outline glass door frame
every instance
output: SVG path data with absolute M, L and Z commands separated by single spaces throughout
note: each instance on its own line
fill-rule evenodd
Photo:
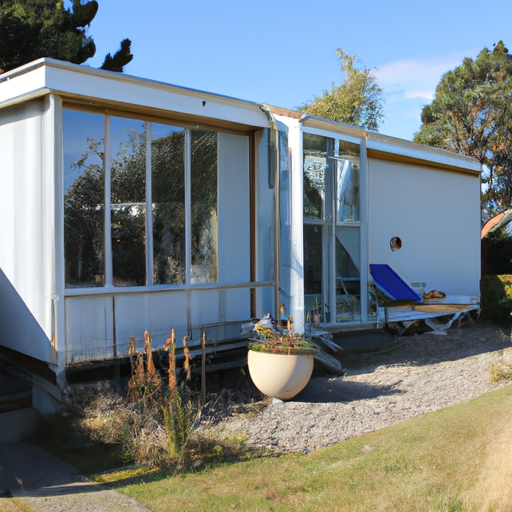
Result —
M 324 211 L 322 217 L 317 219 L 305 217 L 303 212 L 303 226 L 319 226 L 322 231 L 322 301 L 323 306 L 319 322 L 324 327 L 339 327 L 343 325 L 360 325 L 369 321 L 368 308 L 368 248 L 367 238 L 368 234 L 367 225 L 367 173 L 366 140 L 309 127 L 301 132 L 333 140 L 334 154 L 326 156 L 332 160 L 327 168 L 325 179 L 325 185 Z M 336 322 L 336 230 L 339 227 L 359 230 L 360 258 L 360 318 L 349 322 Z M 338 167 L 335 163 L 340 159 L 339 153 L 340 141 L 352 143 L 358 145 L 360 149 L 360 178 L 359 200 L 360 216 L 358 221 L 339 221 L 337 213 L 337 173 Z M 301 156 L 304 163 L 304 149 Z M 304 168 L 302 168 L 302 177 L 304 174 Z M 306 299 L 304 303 L 306 308 Z

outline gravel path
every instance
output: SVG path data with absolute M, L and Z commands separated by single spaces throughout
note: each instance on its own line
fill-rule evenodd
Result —
M 244 445 L 252 448 L 272 450 L 283 453 L 299 451 L 305 453 L 355 437 L 431 411 L 459 403 L 500 387 L 505 384 L 491 384 L 488 379 L 490 364 L 512 363 L 511 331 L 479 323 L 468 327 L 448 330 L 444 334 L 426 334 L 397 338 L 393 348 L 385 352 L 360 354 L 352 353 L 341 358 L 347 376 L 339 377 L 316 376 L 296 398 L 288 402 L 273 401 L 259 414 L 243 414 L 224 419 L 215 425 L 203 425 L 202 429 L 217 437 L 232 435 L 248 437 Z
M 155 512 L 152 508 L 114 490 L 100 488 L 93 491 L 38 497 L 31 496 L 25 497 L 23 501 L 29 508 L 17 508 L 25 512 L 134 512 Z M 2 504 L 0 501 L 0 508 Z

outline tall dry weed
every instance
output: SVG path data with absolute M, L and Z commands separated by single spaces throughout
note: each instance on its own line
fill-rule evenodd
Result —
M 180 390 L 177 384 L 176 374 L 175 339 L 174 329 L 172 330 L 170 338 L 165 342 L 165 347 L 169 352 L 168 387 L 167 393 L 162 396 L 161 407 L 162 412 L 167 431 L 169 451 L 170 457 L 178 457 L 184 450 L 187 440 L 193 429 L 194 424 L 201 408 L 199 403 L 195 408 L 190 395 L 185 386 Z M 186 380 L 190 382 L 191 374 L 191 368 L 190 363 L 192 359 L 189 352 L 187 344 L 187 337 L 185 336 L 182 341 L 184 350 L 184 358 L 183 371 L 185 372 Z
M 144 348 L 139 352 L 134 336 L 130 336 L 130 346 L 127 353 L 130 357 L 131 373 L 125 397 L 115 392 L 112 387 L 98 385 L 101 391 L 90 389 L 85 399 L 85 393 L 79 392 L 83 414 L 81 418 L 76 420 L 81 429 L 85 430 L 91 438 L 119 445 L 122 451 L 123 460 L 147 467 L 167 466 L 181 464 L 180 460 L 199 413 L 201 406 L 186 384 L 191 375 L 191 358 L 187 345 L 187 339 L 183 338 L 184 354 L 183 374 L 186 380 L 180 384 L 177 377 L 175 336 L 173 330 L 164 347 L 169 351 L 169 365 L 167 379 L 163 378 L 155 368 L 152 351 L 152 342 L 149 332 L 144 332 Z

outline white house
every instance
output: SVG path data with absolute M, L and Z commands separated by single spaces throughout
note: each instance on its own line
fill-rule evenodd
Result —
M 172 329 L 197 341 L 206 326 L 208 344 L 238 337 L 241 323 L 269 312 L 278 315 L 282 303 L 300 332 L 310 323 L 329 331 L 380 327 L 387 321 L 435 316 L 441 313 L 410 308 L 383 309 L 378 306 L 370 270 L 371 264 L 386 265 L 416 292 L 439 290 L 448 295 L 443 304 L 456 303 L 466 308 L 478 308 L 480 269 L 480 165 L 472 159 L 291 111 L 50 59 L 41 59 L 0 76 L 0 345 L 46 363 L 60 378 L 75 363 L 112 359 L 125 355 L 131 334 L 140 339 L 148 329 L 156 348 L 161 347 Z

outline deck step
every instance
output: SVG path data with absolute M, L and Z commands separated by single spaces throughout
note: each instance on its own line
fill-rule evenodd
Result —
M 41 427 L 43 422 L 43 418 L 40 412 L 36 409 L 32 407 L 12 411 L 0 413 L 0 443 L 8 443 L 22 440 L 37 432 Z
M 5 370 L 5 368 L 0 368 L 0 413 L 2 413 L 19 410 L 32 407 L 32 383 L 28 382 L 24 379 L 10 372 Z
M 42 424 L 42 416 L 40 412 L 33 407 L 33 385 L 21 376 L 2 365 L 0 368 L 0 443 L 14 442 L 22 440 L 31 435 L 39 430 Z

